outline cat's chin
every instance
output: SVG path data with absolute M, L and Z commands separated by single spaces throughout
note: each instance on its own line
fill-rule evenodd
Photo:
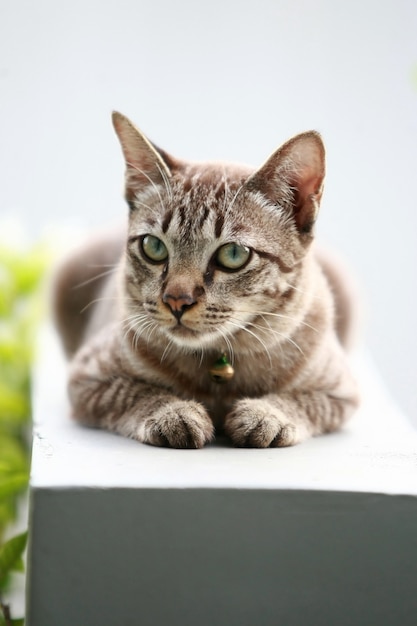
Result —
M 203 333 L 196 331 L 184 326 L 177 326 L 171 329 L 166 333 L 171 340 L 179 347 L 183 349 L 195 350 L 197 348 L 213 348 L 222 342 L 218 333 L 213 332 Z

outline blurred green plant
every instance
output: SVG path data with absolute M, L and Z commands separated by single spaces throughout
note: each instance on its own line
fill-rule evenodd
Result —
M 27 489 L 29 477 L 30 457 L 31 387 L 31 370 L 35 349 L 36 330 L 41 319 L 44 300 L 41 296 L 41 288 L 46 269 L 50 262 L 50 253 L 45 245 L 38 245 L 26 250 L 21 250 L 0 240 L 0 626 L 17 626 L 24 623 L 22 619 L 12 619 L 10 607 L 3 600 L 13 572 L 23 572 L 23 559 L 27 538 L 27 532 L 6 539 L 17 517 L 19 500 Z

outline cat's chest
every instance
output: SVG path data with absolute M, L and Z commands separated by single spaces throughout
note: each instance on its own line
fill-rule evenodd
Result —
M 175 363 L 170 364 L 166 369 L 159 366 L 157 374 L 162 376 L 175 394 L 187 399 L 192 399 L 202 402 L 207 408 L 216 425 L 221 425 L 222 420 L 237 400 L 243 397 L 257 397 L 280 389 L 288 383 L 288 368 L 277 359 L 269 359 L 265 360 L 247 356 L 228 360 L 229 375 L 223 379 L 219 370 L 212 366 L 219 365 L 220 357 L 216 357 L 200 360 L 191 356 L 184 356 Z
M 233 361 L 233 376 L 225 380 L 220 379 L 216 376 L 213 377 L 213 369 L 208 362 L 208 367 L 190 372 L 189 384 L 181 389 L 182 397 L 196 399 L 202 402 L 207 408 L 216 427 L 221 428 L 224 418 L 231 410 L 237 400 L 247 397 L 259 397 L 269 393 L 278 392 L 284 388 L 288 382 L 288 373 L 283 367 L 279 360 L 272 360 L 267 363 L 248 357 L 244 357 Z
M 245 354 L 226 359 L 232 375 L 224 378 L 218 376 L 215 367 L 221 365 L 221 353 L 208 353 L 202 356 L 196 353 L 179 354 L 174 357 L 159 354 L 147 345 L 137 351 L 135 355 L 136 375 L 155 385 L 167 388 L 176 396 L 201 402 L 206 406 L 214 422 L 219 425 L 236 400 L 245 397 L 256 397 L 281 390 L 288 386 L 294 374 L 300 367 L 300 363 L 283 358 L 279 350 L 275 353 L 271 351 L 269 355 Z
M 189 356 L 188 362 L 186 357 L 177 362 L 169 373 L 175 384 L 182 389 L 183 393 L 192 395 L 213 397 L 219 400 L 238 397 L 244 395 L 258 395 L 266 392 L 280 384 L 282 369 L 278 362 L 271 361 L 267 366 L 248 357 L 233 360 L 220 355 L 200 361 Z

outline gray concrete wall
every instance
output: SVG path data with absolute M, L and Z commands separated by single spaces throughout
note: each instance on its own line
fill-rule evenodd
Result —
M 32 537 L 36 544 L 32 549 L 33 558 L 28 626 L 260 626 L 326 626 L 415 625 L 417 598 L 415 591 L 417 542 L 416 538 L 417 498 L 349 493 L 235 490 L 58 490 L 33 491 Z

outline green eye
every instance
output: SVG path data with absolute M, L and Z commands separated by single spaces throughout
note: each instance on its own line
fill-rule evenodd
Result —
M 235 243 L 228 243 L 219 248 L 216 257 L 217 264 L 222 268 L 229 270 L 237 270 L 243 267 L 248 262 L 251 253 L 249 248 Z
M 151 235 L 147 235 L 143 237 L 141 244 L 143 252 L 146 258 L 155 263 L 160 263 L 164 261 L 168 258 L 168 251 L 164 243 L 158 238 Z

